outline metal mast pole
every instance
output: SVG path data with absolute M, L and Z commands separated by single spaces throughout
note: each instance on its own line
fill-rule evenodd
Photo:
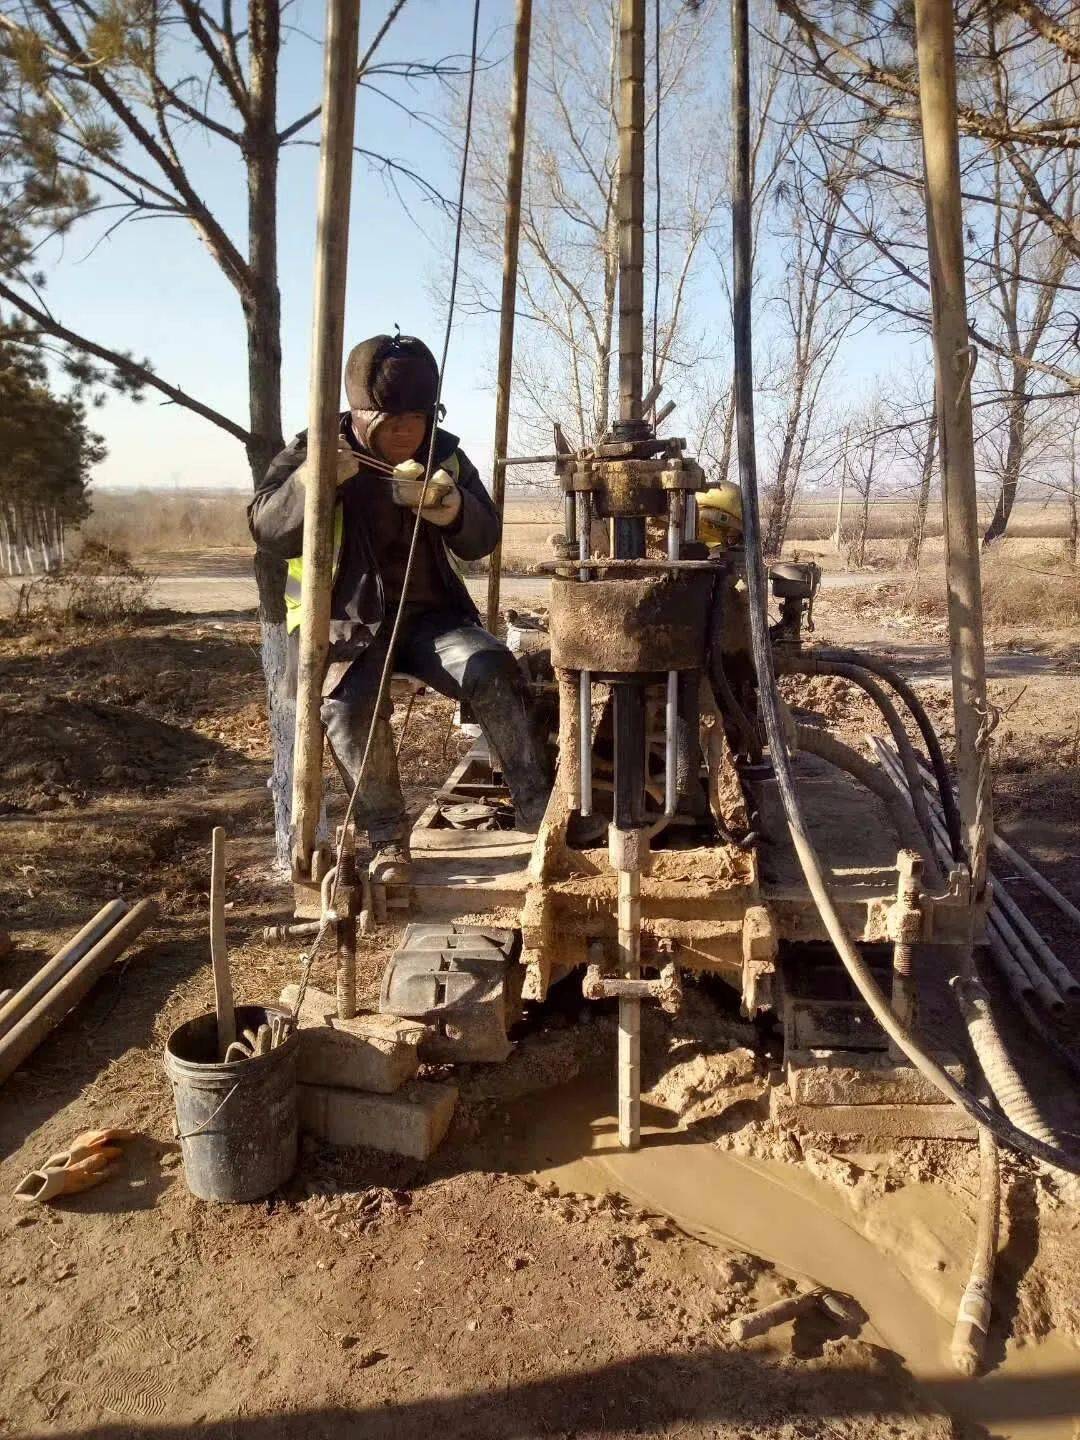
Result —
M 625 421 L 640 420 L 642 404 L 644 200 L 644 136 L 645 0 L 621 0 L 620 21 L 620 88 L 618 209 L 619 235 L 619 419 Z
M 619 60 L 620 89 L 618 211 L 619 235 L 619 415 L 615 433 L 622 439 L 641 439 L 634 431 L 652 432 L 642 424 L 645 0 L 621 0 Z M 609 851 L 617 876 L 619 966 L 625 979 L 636 980 L 640 977 L 640 888 L 642 864 L 649 847 L 644 835 L 645 687 L 641 681 L 627 679 L 613 685 L 614 771 L 614 823 L 609 832 Z M 619 1140 L 623 1148 L 634 1149 L 640 1144 L 640 999 L 620 997 L 618 1031 Z M 612 554 L 617 558 L 639 558 L 645 554 L 645 519 L 638 516 L 616 517 L 612 523 Z
M 985 752 L 986 690 L 977 506 L 970 383 L 976 354 L 968 333 L 959 162 L 953 8 L 949 0 L 917 0 L 915 5 L 938 411 L 941 421 L 941 464 L 947 588 L 960 813 L 971 865 L 974 897 L 980 899 L 986 884 L 986 854 L 992 829 L 989 765 Z
M 293 798 L 292 855 L 294 872 L 305 877 L 310 871 L 322 801 L 322 758 L 321 693 L 328 649 L 332 571 L 332 537 L 336 490 L 336 450 L 341 381 L 360 8 L 360 0 L 327 0 L 324 52 L 324 82 L 318 200 L 307 464 L 303 543 L 304 596 L 300 634 Z
M 493 499 L 501 523 L 504 512 L 506 479 L 505 464 L 508 441 L 519 245 L 522 180 L 525 144 L 529 57 L 531 36 L 532 0 L 517 0 L 511 105 L 511 123 L 507 165 L 504 242 L 493 469 L 492 473 Z M 487 628 L 494 633 L 498 622 L 500 592 L 502 534 L 489 560 L 487 595 Z

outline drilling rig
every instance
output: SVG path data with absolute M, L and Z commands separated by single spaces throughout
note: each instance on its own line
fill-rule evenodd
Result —
M 917 8 L 939 399 L 944 429 L 944 484 L 959 795 L 956 801 L 937 738 L 912 689 L 880 659 L 807 644 L 817 567 L 762 564 L 757 507 L 750 321 L 749 38 L 745 0 L 732 0 L 732 60 L 736 155 L 733 185 L 735 385 L 745 543 L 710 549 L 698 541 L 697 500 L 707 480 L 683 439 L 660 434 L 659 386 L 643 394 L 645 0 L 621 0 L 619 55 L 619 175 L 618 414 L 595 442 L 575 451 L 557 428 L 551 464 L 563 498 L 564 532 L 551 573 L 547 626 L 532 634 L 521 661 L 558 764 L 550 805 L 535 836 L 504 827 L 511 812 L 497 758 L 481 740 L 455 769 L 412 831 L 413 881 L 406 894 L 388 894 L 366 874 L 347 826 L 333 852 L 317 840 L 323 746 L 317 711 L 329 611 L 333 438 L 340 381 L 347 220 L 334 198 L 348 191 L 357 0 L 334 0 L 328 46 L 311 418 L 313 474 L 305 517 L 304 574 L 314 577 L 301 640 L 294 802 L 294 868 L 299 910 L 337 935 L 339 1013 L 354 1014 L 356 918 L 396 913 L 411 923 L 383 978 L 382 1008 L 427 1025 L 431 1059 L 502 1060 L 522 1004 L 543 1002 L 552 984 L 578 974 L 586 1000 L 618 1002 L 618 1137 L 627 1148 L 640 1143 L 640 1004 L 678 1008 L 685 972 L 715 973 L 737 992 L 745 1015 L 778 1018 L 786 1044 L 780 1118 L 811 1110 L 816 1129 L 829 1129 L 829 1106 L 844 1110 L 842 1126 L 871 1128 L 896 1101 L 908 1107 L 907 1134 L 974 1133 L 957 1104 L 953 1057 L 913 1040 L 924 972 L 964 973 L 984 921 L 990 816 L 985 694 L 955 122 L 951 11 L 944 0 L 919 0 Z M 822 729 L 795 722 L 776 691 L 779 676 L 835 674 L 859 686 L 878 707 L 895 741 L 904 786 Z M 531 3 L 518 0 L 508 173 L 494 491 L 501 508 L 505 489 Z M 923 737 L 948 843 L 935 849 L 920 765 L 900 712 L 905 708 Z M 489 626 L 499 619 L 498 551 L 489 581 Z

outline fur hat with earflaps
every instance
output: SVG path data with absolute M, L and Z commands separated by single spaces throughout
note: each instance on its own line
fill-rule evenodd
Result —
M 408 413 L 432 413 L 437 402 L 439 373 L 435 356 L 422 341 L 413 336 L 379 334 L 361 342 L 349 352 L 345 368 L 344 385 L 350 408 L 360 412 L 376 412 L 389 415 Z

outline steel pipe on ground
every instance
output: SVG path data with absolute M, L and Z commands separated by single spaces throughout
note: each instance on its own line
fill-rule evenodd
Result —
M 993 906 L 1004 915 L 1023 938 L 1040 963 L 1041 967 L 1067 1002 L 1074 1003 L 1080 998 L 1080 982 L 1050 948 L 1012 897 L 1005 891 L 1003 886 L 997 884 L 994 889 Z
M 1063 913 L 1080 927 L 1080 910 L 1066 897 L 1000 834 L 995 833 L 992 841 L 994 848 L 1011 861 L 1018 871 Z
M 993 936 L 1001 943 L 1024 972 L 1043 1006 L 1052 1013 L 1062 1013 L 1065 1008 L 1064 1000 L 1050 979 L 1040 968 L 1035 958 L 1026 947 L 1021 937 L 1004 916 L 992 904 L 987 917 L 988 937 Z
M 1032 982 L 1026 971 L 1017 962 L 1007 948 L 996 930 L 990 927 L 987 933 L 987 944 L 997 969 L 1014 999 L 1020 1004 L 1029 1004 L 1035 992 Z
M 130 910 L 79 959 L 0 1040 L 0 1082 L 4 1081 L 33 1051 L 49 1033 L 88 992 L 95 982 L 123 951 L 158 916 L 158 906 L 153 900 L 145 899 Z
M 128 911 L 129 907 L 123 900 L 114 899 L 101 908 L 93 918 L 20 988 L 10 993 L 0 1007 L 0 1038 L 8 1033 L 14 1026 L 58 981 L 79 960 L 113 928 Z
M 987 912 L 987 945 L 1009 988 L 1018 996 L 1036 994 L 1046 1009 L 1052 1012 L 1064 1010 L 1064 1000 L 1052 981 L 1039 964 L 1007 917 L 992 903 Z M 895 754 L 877 737 L 873 739 L 883 766 L 895 785 L 906 793 L 906 777 Z M 949 842 L 940 808 L 933 803 L 932 817 L 933 837 L 942 856 L 948 856 Z

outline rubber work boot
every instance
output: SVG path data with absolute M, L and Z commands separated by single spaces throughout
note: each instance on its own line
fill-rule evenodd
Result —
M 369 876 L 373 883 L 385 885 L 407 885 L 411 883 L 412 873 L 411 855 L 408 840 L 403 838 L 398 838 L 380 844 L 374 853 L 369 868 Z

